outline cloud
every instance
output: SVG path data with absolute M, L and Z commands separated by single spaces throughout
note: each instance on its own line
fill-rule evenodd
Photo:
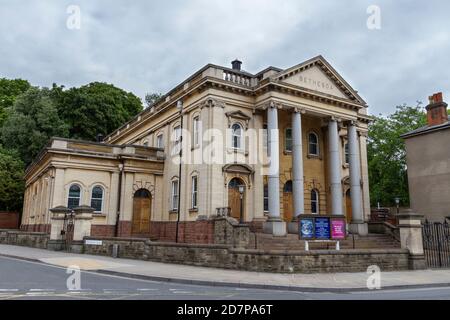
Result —
M 235 57 L 243 60 L 245 69 L 255 73 L 270 65 L 286 68 L 319 54 L 323 54 L 344 77 L 368 102 L 372 114 L 392 112 L 396 105 L 404 103 L 414 104 L 417 99 L 426 102 L 427 96 L 436 91 L 444 91 L 445 97 L 450 97 L 449 55 L 450 43 L 447 17 L 450 7 L 446 2 L 432 1 L 412 5 L 406 1 L 360 1 L 351 3 L 343 1 L 251 0 L 129 1 L 12 1 L 0 0 L 0 77 L 25 78 L 37 85 L 49 86 L 54 82 L 68 86 L 78 86 L 93 81 L 107 81 L 143 97 L 146 92 L 166 92 L 209 62 L 228 66 Z M 366 27 L 367 7 L 374 4 L 381 8 L 381 30 L 370 30 Z M 81 30 L 70 30 L 65 26 L 69 14 L 65 11 L 69 5 L 78 5 L 81 10 Z

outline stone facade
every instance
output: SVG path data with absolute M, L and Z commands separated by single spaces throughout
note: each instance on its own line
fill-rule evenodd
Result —
M 46 249 L 49 239 L 49 233 L 33 232 L 28 232 L 9 230 L 0 230 L 0 244 L 6 244 L 24 246 L 38 248 L 42 249 Z
M 180 241 L 196 243 L 212 243 L 212 231 L 210 223 L 199 221 L 201 217 L 212 218 L 218 208 L 232 207 L 231 215 L 240 220 L 240 209 L 236 195 L 232 193 L 232 182 L 244 186 L 242 198 L 242 222 L 250 225 L 253 230 L 277 232 L 280 236 L 287 233 L 286 224 L 298 215 L 316 210 L 318 214 L 345 214 L 349 224 L 364 224 L 370 217 L 366 146 L 367 127 L 370 120 L 365 102 L 322 56 L 318 56 L 286 70 L 271 67 L 253 75 L 241 70 L 239 63 L 232 69 L 209 64 L 165 95 L 159 101 L 107 136 L 101 144 L 54 138 L 27 171 L 22 230 L 35 230 L 35 225 L 46 226 L 50 224 L 49 210 L 58 206 L 69 206 L 71 187 L 76 186 L 80 190 L 77 205 L 94 206 L 99 200 L 97 191 L 101 190 L 101 206 L 93 215 L 91 234 L 98 236 L 143 237 L 168 241 L 174 238 L 174 222 L 180 219 Z M 180 169 L 178 147 L 181 143 L 183 152 L 182 164 Z M 356 187 L 352 201 L 347 201 L 348 191 Z M 263 227 L 268 217 L 276 226 Z M 180 194 L 175 186 L 177 182 L 181 185 Z M 269 140 L 273 152 L 269 152 L 267 145 Z M 301 129 L 293 135 L 292 127 Z M 364 228 L 356 228 L 358 233 L 363 233 Z M 184 136 L 180 143 L 179 132 Z
M 398 270 L 407 270 L 409 266 L 409 251 L 404 249 L 374 250 L 341 250 L 299 251 L 283 252 L 233 248 L 232 246 L 217 244 L 213 245 L 189 244 L 180 244 L 153 242 L 147 240 L 129 239 L 114 239 L 102 238 L 102 245 L 85 245 L 85 253 L 89 254 L 112 255 L 112 248 L 114 244 L 119 244 L 119 257 L 199 266 L 262 272 L 299 273 L 332 272 L 365 272 L 370 265 L 378 265 L 383 271 Z

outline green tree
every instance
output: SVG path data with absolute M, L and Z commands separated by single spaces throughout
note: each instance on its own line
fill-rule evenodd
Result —
M 7 111 L 13 104 L 17 96 L 18 96 L 26 91 L 31 87 L 28 81 L 20 79 L 14 79 L 12 80 L 4 78 L 0 78 L 0 128 L 5 120 L 7 115 Z
M 55 104 L 51 97 L 50 90 L 45 88 L 32 87 L 22 95 L 18 96 L 13 106 L 9 109 L 8 116 L 1 130 L 1 140 L 5 148 L 12 150 L 16 150 L 23 162 L 27 165 L 33 160 L 49 140 L 53 136 L 68 137 L 68 127 L 60 118 Z
M 401 200 L 401 205 L 409 205 L 409 198 L 405 146 L 403 139 L 399 137 L 405 133 L 426 125 L 426 115 L 420 103 L 415 108 L 407 105 L 397 106 L 395 112 L 387 117 L 379 116 L 369 125 L 368 142 L 367 148 L 368 156 L 368 164 L 369 178 L 371 203 L 374 207 L 379 201 L 382 206 L 389 206 L 394 205 L 397 195 Z
M 118 128 L 124 123 L 132 118 L 143 109 L 141 100 L 132 93 L 127 92 L 110 84 L 94 82 L 79 88 L 72 88 L 64 91 L 64 87 L 53 86 L 51 95 L 57 106 L 59 115 L 66 123 L 69 127 L 69 136 L 76 139 L 95 140 L 98 134 L 107 134 Z
M 160 93 L 147 93 L 145 96 L 145 102 L 147 106 L 148 107 L 149 107 L 158 101 L 163 95 Z
M 11 211 L 21 211 L 23 199 L 24 185 L 23 177 L 24 175 L 24 164 L 20 159 L 18 154 L 14 151 L 6 150 L 0 146 L 0 210 Z

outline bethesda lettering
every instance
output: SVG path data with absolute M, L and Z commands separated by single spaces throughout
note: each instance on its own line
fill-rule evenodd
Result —
M 211 310 L 212 307 L 203 307 L 199 306 L 193 307 L 187 306 L 186 304 L 182 307 L 178 307 L 177 315 L 202 315 L 206 318 L 208 318 L 210 314 Z

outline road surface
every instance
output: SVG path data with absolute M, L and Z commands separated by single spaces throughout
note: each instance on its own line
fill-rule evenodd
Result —
M 254 300 L 309 300 L 313 299 L 330 300 L 342 299 L 346 300 L 361 299 L 443 299 L 450 300 L 450 287 L 424 288 L 335 293 L 329 292 L 299 292 L 275 290 L 249 289 L 231 287 L 179 284 L 171 282 L 163 282 L 142 280 L 84 271 L 79 274 L 79 279 L 74 272 L 67 273 L 67 269 L 41 263 L 0 256 L 0 300 L 61 299 L 84 299 L 151 300 L 245 300 L 249 299 Z M 80 287 L 75 286 L 79 283 Z

